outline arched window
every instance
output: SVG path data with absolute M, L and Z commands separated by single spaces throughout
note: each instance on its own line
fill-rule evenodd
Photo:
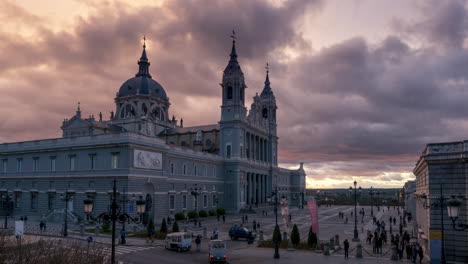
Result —
M 125 116 L 129 117 L 134 116 L 135 116 L 135 111 L 134 107 L 130 104 L 127 104 L 125 107 Z
M 157 120 L 161 120 L 161 109 L 159 107 L 155 107 L 157 108 L 154 108 L 152 113 L 154 118 Z
M 142 106 L 142 111 L 144 115 L 147 115 L 148 111 L 148 109 L 146 105 L 146 104 L 143 103 Z
M 263 108 L 262 113 L 263 118 L 268 118 L 268 109 L 267 108 Z
M 228 86 L 227 91 L 227 98 L 228 100 L 233 98 L 233 88 L 232 86 Z

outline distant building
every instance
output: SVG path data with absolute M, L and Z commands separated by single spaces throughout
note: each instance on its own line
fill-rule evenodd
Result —
M 116 178 L 120 196 L 125 189 L 131 204 L 141 195 L 146 202 L 145 220 L 153 219 L 158 223 L 164 217 L 195 209 L 208 211 L 221 207 L 233 213 L 245 208 L 269 208 L 268 198 L 277 186 L 280 195 L 284 194 L 293 206 L 301 205 L 304 201 L 305 183 L 305 172 L 301 163 L 295 171 L 278 167 L 278 142 L 276 116 L 277 107 L 267 71 L 263 91 L 255 96 L 249 112 L 245 106 L 245 90 L 247 86 L 237 57 L 236 46 L 233 42 L 229 61 L 223 73 L 220 92 L 222 99 L 219 123 L 184 128 L 182 117 L 178 120 L 168 112 L 171 105 L 165 90 L 151 75 L 149 69 L 150 64 L 144 44 L 137 74 L 122 84 L 115 97 L 116 108 L 108 120 L 104 120 L 100 112 L 98 119 L 93 116 L 83 117 L 79 105 L 74 116 L 64 120 L 62 126 L 63 134 L 62 138 L 0 144 L 0 192 L 13 194 L 14 215 L 47 216 L 66 207 L 70 213 L 83 218 L 83 201 L 87 196 L 94 200 L 96 213 L 105 211 L 110 201 L 113 180 Z M 67 205 L 58 197 L 66 191 L 74 195 Z M 201 190 L 197 200 L 192 194 L 191 190 L 196 187 Z
M 405 206 L 405 210 L 411 214 L 413 218 L 416 216 L 416 199 L 414 193 L 415 195 L 416 187 L 416 181 L 412 180 L 414 181 L 407 181 L 404 185 L 404 190 Z
M 439 263 L 441 256 L 441 249 L 442 227 L 444 232 L 445 248 L 446 259 L 448 263 L 468 263 L 468 230 L 462 231 L 455 231 L 452 225 L 452 222 L 447 213 L 447 207 L 445 201 L 441 206 L 438 198 L 442 196 L 448 198 L 453 195 L 462 195 L 466 196 L 468 192 L 468 141 L 460 141 L 462 142 L 440 143 L 428 144 L 419 159 L 413 171 L 416 178 L 416 217 L 418 228 L 418 239 L 425 248 L 425 252 L 429 257 L 432 263 Z M 459 220 L 466 224 L 468 220 L 468 204 L 465 199 L 460 209 Z M 424 200 L 424 195 L 430 198 Z

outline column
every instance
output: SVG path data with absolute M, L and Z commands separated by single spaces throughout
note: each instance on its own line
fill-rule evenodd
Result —
M 265 156 L 264 157 L 264 161 L 267 162 L 267 152 L 268 154 L 267 145 L 268 144 L 266 138 L 264 141 L 264 150 Z
M 260 181 L 261 185 L 260 183 L 261 188 L 260 195 L 261 199 L 260 197 L 260 203 L 262 203 L 263 205 L 264 201 L 264 195 L 263 197 L 264 191 L 264 186 L 263 179 L 263 175 L 260 175 Z
M 246 180 L 246 204 L 250 204 L 250 183 L 249 181 L 250 173 L 247 173 Z
M 264 141 L 262 137 L 261 142 L 261 154 L 262 152 L 261 159 L 263 163 L 264 161 L 264 154 L 265 156 L 264 147 Z

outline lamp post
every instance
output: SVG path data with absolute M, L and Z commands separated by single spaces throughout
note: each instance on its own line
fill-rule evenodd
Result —
M 441 264 L 445 264 L 446 262 L 445 251 L 445 246 L 444 225 L 444 220 L 443 213 L 444 201 L 448 199 L 449 198 L 444 197 L 443 194 L 443 188 L 441 183 L 440 186 L 440 195 L 439 197 L 435 197 L 436 202 L 435 202 L 431 204 L 430 201 L 431 198 L 424 193 L 419 197 L 419 198 L 423 200 L 423 207 L 424 209 L 428 209 L 432 207 L 432 206 L 436 207 L 438 206 L 440 210 L 441 232 L 441 258 L 440 262 Z M 447 207 L 449 215 L 449 216 L 455 213 L 455 212 L 449 209 L 453 208 L 449 206 L 457 206 L 455 204 L 451 205 L 447 203 Z M 429 201 L 429 205 L 428 203 L 427 201 Z
M 374 199 L 374 195 L 377 196 L 381 193 L 378 191 L 374 191 L 373 187 L 371 185 L 370 191 L 369 189 L 369 194 L 371 198 L 371 216 L 373 216 L 374 215 L 373 210 Z M 378 209 L 379 211 L 379 208 Z
M 279 203 L 278 198 L 278 187 L 276 186 L 274 191 L 272 191 L 271 197 L 268 198 L 267 197 L 268 201 L 272 202 L 274 206 L 275 220 L 275 230 L 278 228 L 279 231 L 278 221 L 278 218 L 277 207 Z M 280 258 L 279 251 L 279 245 L 278 236 L 275 236 L 275 231 L 273 231 L 274 245 L 275 246 L 274 259 L 278 259 Z M 274 201 L 272 201 L 272 196 L 274 196 Z
M 3 202 L 3 207 L 5 214 L 5 219 L 4 228 L 7 229 L 8 227 L 8 217 L 10 213 L 10 212 L 13 208 L 13 201 L 10 201 L 13 199 L 12 195 L 9 194 L 8 191 L 2 196 Z
M 360 194 L 362 190 L 360 186 L 357 189 L 357 183 L 358 182 L 354 181 L 354 220 L 354 236 L 352 240 L 356 242 L 359 241 L 357 226 L 357 203 L 358 189 Z M 350 195 L 353 191 L 353 188 L 351 187 L 349 187 Z
M 73 199 L 73 194 L 68 192 L 68 190 L 66 190 L 65 193 L 61 194 L 60 197 L 61 200 L 65 201 L 64 216 L 64 225 L 63 236 L 66 237 L 68 236 L 68 207 L 69 201 Z
M 190 188 L 190 191 L 191 195 L 195 197 L 195 211 L 196 213 L 195 218 L 194 225 L 196 225 L 198 217 L 198 196 L 201 195 L 202 191 L 202 188 L 198 187 L 196 183 L 195 186 Z M 199 221 L 199 226 L 201 226 L 201 224 Z
M 139 216 L 138 218 L 134 218 L 127 214 L 120 211 L 120 207 L 117 202 L 116 180 L 114 178 L 113 185 L 113 189 L 112 202 L 109 207 L 109 211 L 102 213 L 96 217 L 92 216 L 93 206 L 94 201 L 89 197 L 83 201 L 84 205 L 84 211 L 87 216 L 87 221 L 90 223 L 100 222 L 112 223 L 112 243 L 111 260 L 111 264 L 115 264 L 115 236 L 116 222 L 124 223 L 126 222 L 130 224 L 132 222 L 138 224 L 142 223 L 143 218 L 142 215 L 145 209 L 145 201 L 141 197 L 136 202 L 137 211 Z

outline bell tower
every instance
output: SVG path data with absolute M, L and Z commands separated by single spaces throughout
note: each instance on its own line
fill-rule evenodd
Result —
M 278 141 L 277 132 L 276 113 L 277 109 L 276 100 L 270 85 L 269 74 L 269 67 L 267 62 L 266 67 L 266 76 L 264 84 L 264 88 L 261 93 L 259 102 L 261 110 L 262 119 L 266 121 L 266 128 L 270 139 L 269 139 L 271 151 L 267 158 L 268 162 L 273 162 L 273 164 L 277 165 L 277 153 Z

